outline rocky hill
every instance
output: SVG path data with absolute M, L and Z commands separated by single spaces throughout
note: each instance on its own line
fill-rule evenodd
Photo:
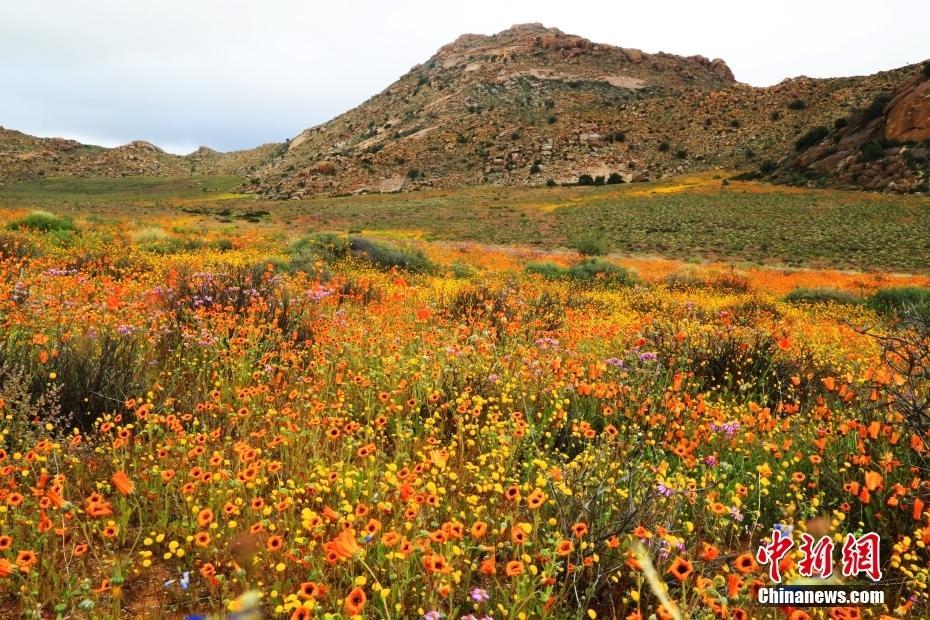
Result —
M 322 125 L 304 131 L 289 142 L 285 154 L 259 170 L 252 190 L 277 198 L 373 191 L 395 191 L 426 187 L 489 184 L 513 185 L 576 182 L 581 175 L 609 177 L 614 172 L 628 182 L 699 170 L 750 168 L 765 160 L 782 158 L 806 130 L 857 110 L 914 72 L 912 67 L 865 77 L 829 79 L 795 78 L 769 88 L 756 88 L 736 82 L 725 61 L 640 51 L 597 43 L 536 24 L 520 25 L 491 36 L 464 35 L 358 107 Z
M 794 170 L 772 176 L 777 180 L 809 182 L 794 166 L 797 142 L 818 126 L 832 127 L 838 119 L 851 118 L 883 97 L 890 98 L 911 80 L 917 90 L 888 111 L 888 126 L 923 128 L 928 115 L 920 64 L 864 77 L 826 79 L 794 78 L 764 89 L 738 83 L 724 60 L 648 52 L 598 43 L 537 24 L 521 24 L 491 36 L 465 34 L 359 106 L 286 142 L 224 155 L 204 147 L 185 157 L 170 155 L 149 144 L 137 142 L 111 150 L 64 140 L 35 138 L 0 129 L 0 181 L 54 175 L 122 175 L 237 174 L 250 178 L 247 189 L 274 199 L 482 184 L 529 185 L 576 182 L 581 178 L 638 181 L 702 170 Z M 898 168 L 892 167 L 881 183 L 861 183 L 865 187 L 885 189 Z M 921 189 L 921 181 L 911 179 L 893 188 Z M 826 154 L 821 152 L 799 167 L 806 168 Z M 845 179 L 855 185 L 862 176 Z
M 147 142 L 137 141 L 114 148 L 85 145 L 75 141 L 58 138 L 40 138 L 0 127 L 0 183 L 42 177 L 67 176 L 94 177 L 147 176 L 182 176 L 190 174 L 234 174 L 247 176 L 281 150 L 281 145 L 271 144 L 246 151 L 220 153 L 204 147 L 186 156 L 170 154 Z
M 785 157 L 776 165 L 769 164 L 761 168 L 759 175 L 772 181 L 826 187 L 857 188 L 904 193 L 917 191 L 930 192 L 930 63 L 925 63 L 922 71 L 903 80 L 894 90 L 880 94 L 867 106 L 846 117 L 839 117 L 829 126 L 816 126 L 796 142 L 794 152 Z

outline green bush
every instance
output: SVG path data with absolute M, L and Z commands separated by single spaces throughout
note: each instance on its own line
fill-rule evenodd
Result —
M 873 141 L 872 141 L 861 144 L 860 151 L 859 160 L 863 162 L 872 162 L 881 159 L 884 155 L 884 150 L 881 145 Z
M 570 267 L 567 271 L 567 278 L 576 282 L 609 286 L 629 286 L 636 282 L 635 274 L 626 269 L 604 260 L 596 258 L 588 258 Z
M 527 274 L 541 276 L 545 279 L 550 280 L 555 280 L 567 278 L 567 270 L 556 264 L 551 262 L 533 262 L 526 265 L 524 269 Z
M 616 172 L 612 172 L 609 176 L 606 182 L 608 184 L 621 184 L 625 182 L 623 176 Z
M 892 98 L 890 94 L 880 94 L 873 99 L 869 106 L 862 110 L 859 116 L 859 123 L 867 123 L 870 121 L 883 116 L 885 108 Z
M 863 301 L 860 297 L 851 293 L 833 288 L 820 287 L 818 288 L 799 288 L 792 291 L 785 297 L 785 301 L 796 304 L 820 304 L 831 303 L 841 305 L 858 305 Z
M 589 174 L 581 174 L 578 179 L 578 186 L 589 186 L 594 184 L 594 178 Z
M 418 249 L 403 249 L 362 237 L 352 237 L 349 241 L 349 246 L 353 255 L 369 262 L 380 269 L 389 270 L 395 268 L 416 273 L 424 273 L 433 271 L 435 267 L 431 261 Z
M 924 77 L 930 78 L 930 61 L 923 63 L 923 73 Z
M 828 127 L 818 126 L 810 130 L 795 142 L 795 150 L 799 152 L 814 146 L 823 140 L 829 133 Z
M 33 211 L 29 215 L 10 222 L 6 227 L 10 230 L 30 229 L 42 232 L 63 231 L 75 231 L 76 227 L 70 217 L 59 216 L 49 212 L 43 211 Z
M 569 246 L 575 249 L 584 256 L 603 256 L 609 252 L 608 243 L 603 232 L 595 229 L 584 232 L 574 240 Z
M 911 286 L 897 287 L 877 290 L 867 301 L 867 305 L 876 311 L 888 313 L 899 313 L 911 310 L 918 310 L 921 314 L 930 313 L 930 288 Z
M 604 176 L 603 175 L 599 175 L 594 178 L 594 185 L 597 186 L 604 186 L 606 181 Z
M 658 146 L 658 150 L 661 152 L 667 152 L 670 148 L 670 144 L 666 141 L 662 141 Z
M 347 238 L 328 232 L 320 232 L 307 235 L 299 239 L 288 248 L 288 254 L 294 256 L 312 257 L 316 259 L 331 263 L 346 257 L 349 252 L 349 243 Z
M 790 102 L 787 106 L 788 109 L 796 111 L 806 109 L 807 105 L 805 101 L 799 98 Z

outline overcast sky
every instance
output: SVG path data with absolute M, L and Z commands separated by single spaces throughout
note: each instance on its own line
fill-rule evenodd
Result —
M 379 1 L 243 0 L 0 0 L 0 125 L 43 136 L 62 136 L 109 147 L 143 138 L 175 153 L 189 152 L 202 144 L 226 151 L 289 138 L 364 101 L 463 32 L 494 33 L 515 23 L 539 22 L 604 43 L 686 55 L 698 54 L 725 59 L 740 81 L 766 86 L 800 74 L 818 77 L 866 74 L 930 58 L 930 3 L 926 0 L 842 1 L 786 0 L 776 3 L 713 1 L 697 2 L 546 0 L 383 0 Z

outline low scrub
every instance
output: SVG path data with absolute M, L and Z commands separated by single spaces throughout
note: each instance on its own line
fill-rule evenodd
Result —
M 527 264 L 525 268 L 526 273 L 540 276 L 548 280 L 564 280 L 580 284 L 612 287 L 634 285 L 637 280 L 634 273 L 624 268 L 604 260 L 595 258 L 588 258 L 567 268 L 562 267 L 554 263 L 548 262 Z
M 867 305 L 878 312 L 901 314 L 907 312 L 916 312 L 921 315 L 930 316 L 930 288 L 911 286 L 897 287 L 877 290 L 868 300 Z
M 831 303 L 841 305 L 856 305 L 863 302 L 862 298 L 849 292 L 827 287 L 820 287 L 816 288 L 798 288 L 792 291 L 785 296 L 785 301 L 796 304 L 824 304 Z
M 71 218 L 63 216 L 59 216 L 46 211 L 34 211 L 26 216 L 12 221 L 6 226 L 10 230 L 16 230 L 29 229 L 43 232 L 66 231 L 75 231 L 76 227 Z

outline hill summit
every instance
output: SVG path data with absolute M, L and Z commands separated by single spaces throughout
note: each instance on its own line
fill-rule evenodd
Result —
M 521 24 L 493 35 L 464 34 L 360 106 L 294 137 L 281 156 L 261 167 L 253 180 L 252 190 L 277 198 L 481 184 L 528 185 L 577 182 L 581 178 L 637 181 L 698 170 L 747 168 L 767 159 L 779 160 L 807 129 L 848 113 L 888 89 L 913 71 L 904 69 L 863 78 L 792 79 L 770 88 L 755 88 L 738 82 L 722 59 L 655 53 L 603 44 L 537 24 Z

